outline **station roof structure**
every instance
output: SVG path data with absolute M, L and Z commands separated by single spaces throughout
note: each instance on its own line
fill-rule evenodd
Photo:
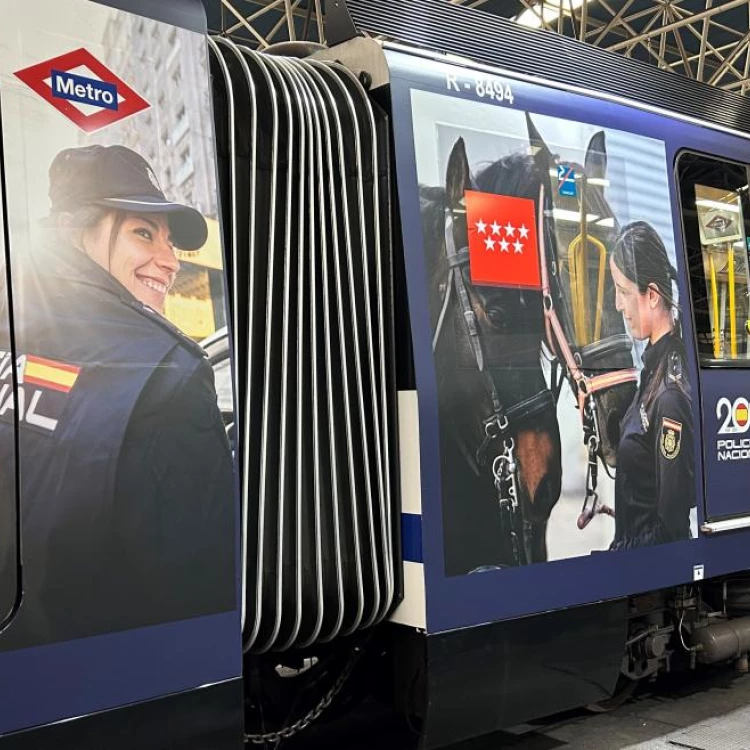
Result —
M 750 94 L 750 0 L 444 0 L 515 20 L 519 23 L 568 36 L 740 94 Z M 211 32 L 228 34 L 257 48 L 292 39 L 324 42 L 324 0 L 203 0 L 206 5 Z

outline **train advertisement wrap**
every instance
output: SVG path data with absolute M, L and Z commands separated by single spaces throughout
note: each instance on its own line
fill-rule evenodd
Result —
M 682 339 L 675 254 L 664 143 L 652 139 L 584 123 L 417 91 L 412 93 L 412 111 L 438 403 L 446 572 L 452 575 L 686 540 L 697 535 L 691 394 Z M 553 355 L 562 366 L 550 368 Z
M 114 661 L 124 656 L 146 670 L 131 686 L 126 678 L 92 698 L 100 708 L 232 677 L 239 673 L 236 573 L 236 509 L 233 461 L 210 365 L 200 342 L 226 325 L 224 280 L 205 40 L 202 35 L 81 0 L 51 0 L 28 7 L 5 3 L 0 40 L 0 96 L 7 233 L 12 303 L 0 318 L 0 454 L 4 466 L 13 466 L 17 444 L 20 556 L 11 543 L 4 546 L 0 579 L 15 581 L 12 601 L 2 602 L 9 621 L 0 635 L 0 652 L 61 643 L 45 660 L 51 667 L 68 652 L 62 642 L 141 629 L 129 646 L 100 641 L 99 665 L 87 661 L 78 678 L 67 671 L 63 680 L 102 682 L 86 670 L 123 673 Z M 14 474 L 3 471 L 0 495 L 7 507 L 14 507 Z M 88 704 L 54 707 L 68 716 L 95 710 Z M 41 715 L 45 709 L 43 696 L 24 707 Z
M 689 580 L 709 563 L 712 574 L 733 566 L 729 539 L 711 548 L 711 564 L 698 528 L 705 517 L 698 371 L 672 166 L 679 148 L 706 149 L 698 129 L 677 125 L 667 130 L 664 117 L 490 71 L 476 70 L 389 49 L 400 207 L 419 408 L 422 498 L 420 538 L 427 604 L 427 631 L 434 632 L 612 598 Z M 727 151 L 742 146 L 726 138 Z

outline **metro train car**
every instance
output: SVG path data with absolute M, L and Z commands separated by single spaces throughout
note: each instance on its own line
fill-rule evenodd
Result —
M 326 9 L 326 45 L 290 41 L 259 51 L 230 36 L 208 36 L 204 6 L 197 0 L 34 0 L 22 5 L 0 1 L 0 249 L 2 258 L 0 408 L 2 543 L 0 550 L 0 747 L 276 747 L 315 724 L 335 722 L 366 697 L 391 702 L 432 749 L 579 706 L 605 712 L 625 701 L 639 683 L 663 672 L 729 662 L 747 672 L 750 647 L 750 199 L 750 105 L 745 98 L 445 0 L 337 0 Z

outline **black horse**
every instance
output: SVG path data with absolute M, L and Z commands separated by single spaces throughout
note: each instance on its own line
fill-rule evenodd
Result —
M 504 566 L 517 564 L 499 508 L 492 470 L 492 459 L 503 452 L 507 440 L 511 437 L 518 471 L 517 500 L 525 525 L 525 562 L 546 560 L 546 526 L 549 515 L 560 494 L 562 469 L 559 432 L 553 402 L 532 419 L 521 419 L 510 431 L 487 442 L 485 425 L 496 409 L 492 394 L 507 408 L 548 392 L 539 355 L 544 326 L 540 291 L 473 286 L 466 265 L 458 269 L 481 343 L 483 371 L 478 364 L 475 346 L 467 329 L 466 311 L 456 291 L 448 256 L 451 243 L 458 250 L 468 245 L 464 193 L 470 189 L 539 200 L 540 174 L 530 157 L 512 156 L 495 163 L 472 178 L 463 139 L 455 143 L 448 164 L 445 188 L 422 188 L 421 197 L 438 397 L 447 575 L 458 575 L 486 566 Z M 484 462 L 477 452 L 484 443 Z
M 566 241 L 565 232 L 554 229 L 551 172 L 556 166 L 556 161 L 529 119 L 529 135 L 534 155 L 516 154 L 504 157 L 472 177 L 463 139 L 456 140 L 449 158 L 445 187 L 421 187 L 420 193 L 437 385 L 447 575 L 457 575 L 484 568 L 546 561 L 546 533 L 549 516 L 560 495 L 562 472 L 560 439 L 555 407 L 541 362 L 540 347 L 545 338 L 543 295 L 535 290 L 472 285 L 462 251 L 468 244 L 464 193 L 468 190 L 532 199 L 538 216 L 540 188 L 545 187 L 545 235 L 556 302 L 561 308 L 565 328 L 570 332 L 565 287 L 568 277 L 558 271 L 558 246 Z M 577 349 L 588 372 L 630 365 L 630 352 L 607 343 L 608 339 L 624 332 L 621 316 L 615 312 L 613 288 L 607 269 L 604 308 L 600 329 L 605 344 L 602 358 L 600 341 Z M 502 454 L 511 440 L 516 471 L 516 492 L 521 526 L 515 528 L 521 537 L 521 560 L 506 519 L 500 512 L 492 459 Z M 619 387 L 599 394 L 596 402 L 601 434 L 600 455 L 613 466 L 620 419 L 633 391 Z M 606 165 L 603 132 L 593 137 L 582 172 L 602 180 Z M 586 210 L 604 218 L 612 218 L 601 187 L 587 191 Z M 505 431 L 487 429 L 499 404 L 517 416 Z M 608 247 L 617 225 L 607 220 L 589 231 Z M 467 316 L 474 319 L 475 332 L 467 322 Z M 589 273 L 595 277 L 599 269 L 591 267 Z

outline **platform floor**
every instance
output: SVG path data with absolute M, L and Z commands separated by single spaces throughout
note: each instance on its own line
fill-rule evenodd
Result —
M 499 750 L 506 747 L 515 750 L 750 750 L 750 675 L 739 675 L 729 668 L 692 675 L 671 676 L 643 689 L 627 703 L 614 712 L 597 715 L 579 712 L 562 717 L 536 730 L 509 737 L 507 733 L 463 744 L 460 750 Z
M 624 705 L 615 711 L 604 714 L 592 714 L 585 711 L 575 711 L 539 722 L 452 746 L 449 750 L 750 750 L 750 675 L 738 675 L 732 668 L 713 668 L 694 673 L 667 676 L 642 688 Z M 305 741 L 293 741 L 287 746 L 308 750 L 321 748 L 340 747 L 352 750 L 417 750 L 417 739 L 394 717 L 383 714 L 371 706 L 364 706 L 333 736 L 326 731 L 308 731 Z

